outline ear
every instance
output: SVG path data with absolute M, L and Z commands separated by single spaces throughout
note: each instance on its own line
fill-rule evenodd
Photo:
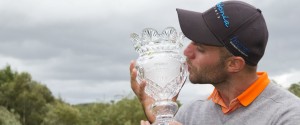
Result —
M 234 57 L 230 57 L 227 63 L 227 68 L 228 72 L 232 72 L 235 73 L 241 71 L 243 68 L 244 70 L 245 65 L 246 65 L 245 61 L 242 57 L 238 56 L 232 56 Z

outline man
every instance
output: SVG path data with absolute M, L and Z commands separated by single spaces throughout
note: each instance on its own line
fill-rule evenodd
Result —
M 184 125 L 265 125 L 300 125 L 300 101 L 297 97 L 275 84 L 271 83 L 266 72 L 257 72 L 257 64 L 264 54 L 268 38 L 268 32 L 266 24 L 262 14 L 260 10 L 246 3 L 239 1 L 228 1 L 218 3 L 217 5 L 202 13 L 179 9 L 177 9 L 180 24 L 183 34 L 192 41 L 185 50 L 184 54 L 187 58 L 188 69 L 190 74 L 189 77 L 190 81 L 195 84 L 203 84 L 210 83 L 216 88 L 207 99 L 199 99 L 189 104 L 185 104 L 180 108 L 175 117 L 176 120 Z M 136 83 L 135 79 L 136 75 L 136 69 L 134 69 L 134 62 L 132 62 L 130 67 L 131 75 L 131 86 L 136 95 L 138 96 L 147 116 L 149 121 L 153 122 L 155 119 L 147 107 L 153 103 L 153 99 L 146 95 L 143 90 L 145 86 L 145 81 L 140 85 Z M 149 124 L 143 120 L 142 124 Z

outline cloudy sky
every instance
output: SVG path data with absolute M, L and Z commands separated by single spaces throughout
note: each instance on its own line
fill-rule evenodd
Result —
M 15 70 L 22 72 L 28 72 L 32 75 L 33 79 L 46 85 L 52 91 L 55 96 L 60 96 L 66 101 L 73 104 L 99 101 L 108 101 L 112 99 L 118 99 L 131 93 L 128 68 L 130 60 L 137 59 L 137 54 L 133 49 L 131 41 L 129 39 L 129 34 L 133 32 L 140 33 L 143 28 L 150 27 L 154 28 L 160 31 L 169 26 L 174 26 L 178 31 L 180 29 L 175 8 L 179 8 L 202 12 L 215 5 L 220 0 L 110 0 L 0 0 L 0 67 L 2 68 L 9 64 Z M 300 61 L 299 57 L 300 51 L 300 44 L 299 40 L 300 28 L 299 24 L 300 20 L 300 8 L 298 7 L 300 1 L 294 0 L 279 1 L 273 0 L 247 0 L 247 2 L 261 9 L 265 17 L 269 30 L 270 35 L 268 44 L 265 55 L 259 65 L 259 70 L 268 72 L 270 77 L 280 83 L 283 87 L 287 87 L 292 83 L 300 81 Z M 185 102 L 199 96 L 203 96 L 209 94 L 212 89 L 211 85 L 193 85 L 188 82 L 183 89 L 179 98 Z M 189 41 L 190 40 L 186 40 L 186 45 Z

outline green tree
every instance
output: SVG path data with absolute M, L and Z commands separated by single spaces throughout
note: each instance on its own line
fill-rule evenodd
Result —
M 31 75 L 28 73 L 20 73 L 20 74 L 16 72 L 14 74 L 10 69 L 10 67 L 7 67 L 2 70 L 0 70 L 0 74 L 4 76 L 1 77 L 3 83 L 1 83 L 0 90 L 0 105 L 4 106 L 5 107 L 9 110 L 15 110 L 15 112 L 19 114 L 21 118 L 21 123 L 24 125 L 40 125 L 43 119 L 43 118 L 48 111 L 46 104 L 53 102 L 54 102 L 54 98 L 52 94 L 49 89 L 45 86 L 31 79 Z
M 112 101 L 109 103 L 95 103 L 79 104 L 72 107 L 74 107 L 79 110 L 81 114 L 80 121 L 78 125 L 133 125 L 140 124 L 140 120 L 145 119 L 147 119 L 146 118 L 143 111 L 141 106 L 137 98 L 132 98 L 126 97 L 116 102 Z
M 288 90 L 297 96 L 300 97 L 300 82 L 296 83 L 293 83 L 288 89 Z
M 105 115 L 106 109 L 112 105 L 108 103 L 90 103 L 88 104 L 79 104 L 75 106 L 80 111 L 82 116 L 80 120 L 80 125 L 102 125 L 103 121 L 107 121 L 107 119 L 110 119 Z
M 65 103 L 62 103 L 57 101 L 54 105 L 48 105 L 49 109 L 50 109 L 49 111 L 44 118 L 43 121 L 42 125 L 79 125 L 81 114 L 78 109 L 77 109 L 72 106 Z
M 15 73 L 12 71 L 10 66 L 6 66 L 4 69 L 0 70 L 0 86 L 5 83 L 10 82 L 15 78 L 16 73 Z
M 125 98 L 120 101 L 116 102 L 118 103 L 112 105 L 108 111 L 112 112 L 111 113 L 111 117 L 116 119 L 112 119 L 114 124 L 117 125 L 123 124 L 128 125 L 136 125 L 140 123 L 140 120 L 144 119 L 145 121 L 146 117 L 145 116 L 141 105 L 137 98 L 136 97 L 132 99 L 128 98 Z
M 133 98 L 125 97 L 119 101 L 110 103 L 104 103 L 84 105 L 80 105 L 76 106 L 81 111 L 82 115 L 86 117 L 82 117 L 81 124 L 82 125 L 131 125 L 135 125 L 140 124 L 140 120 L 144 119 L 145 120 L 146 118 L 143 111 L 142 107 L 137 98 Z
M 10 112 L 4 107 L 0 106 L 0 125 L 21 125 L 20 121 L 18 120 L 19 118 L 20 117 L 16 114 Z

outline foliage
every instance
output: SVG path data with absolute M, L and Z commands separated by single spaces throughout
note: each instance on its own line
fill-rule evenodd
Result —
M 17 73 L 15 73 L 12 71 L 10 66 L 6 66 L 4 69 L 0 70 L 0 86 L 5 83 L 9 82 L 13 80 L 16 74 Z
M 49 111 L 44 118 L 42 125 L 79 125 L 80 119 L 80 114 L 79 110 L 72 106 L 65 103 L 62 103 L 57 101 L 56 103 L 52 105 L 48 105 L 49 109 L 50 109 Z
M 136 125 L 140 123 L 140 120 L 145 119 L 146 119 L 142 107 L 139 102 L 137 98 L 132 99 L 126 98 L 125 98 L 121 100 L 114 104 L 114 103 L 109 107 L 105 110 L 103 111 L 102 116 L 107 118 L 102 120 L 102 125 L 112 124 L 117 125 L 125 124 L 126 125 Z
M 12 113 L 9 111 L 4 107 L 0 106 L 0 117 L 1 115 L 0 120 L 0 125 L 21 125 L 20 121 L 19 120 L 19 116 L 16 114 Z
M 76 107 L 81 110 L 82 116 L 86 116 L 85 117 L 81 119 L 81 125 L 89 124 L 90 125 L 135 125 L 140 124 L 140 120 L 145 119 L 146 119 L 142 108 L 137 98 L 131 98 L 127 97 L 115 103 L 97 103 L 81 105 L 77 105 Z
M 300 97 L 300 82 L 296 83 L 293 83 L 288 89 L 288 90 L 297 96 Z
M 20 123 L 23 125 L 109 125 L 118 125 L 122 124 L 129 125 L 134 125 L 139 124 L 141 119 L 146 119 L 144 113 L 140 104 L 137 98 L 132 98 L 126 97 L 121 100 L 116 102 L 112 101 L 111 103 L 97 103 L 74 105 L 70 105 L 66 103 L 61 99 L 55 99 L 49 89 L 45 86 L 33 80 L 32 79 L 30 74 L 25 72 L 18 73 L 11 70 L 10 66 L 8 66 L 1 70 L 0 71 L 0 113 L 1 117 L 0 125 L 19 125 Z M 9 112 L 13 110 L 13 113 Z
M 1 78 L 0 76 L 0 80 L 1 82 L 0 91 L 0 105 L 4 106 L 5 107 L 9 110 L 13 110 L 20 115 L 21 119 L 21 123 L 24 125 L 40 125 L 42 121 L 44 116 L 48 111 L 46 104 L 50 103 L 54 101 L 54 98 L 52 94 L 49 89 L 45 86 L 37 82 L 32 80 L 30 74 L 28 73 L 21 73 L 13 72 L 11 71 L 9 66 L 0 71 Z
M 91 103 L 87 104 L 81 104 L 74 106 L 81 112 L 81 116 L 82 116 L 80 121 L 81 125 L 101 125 L 104 118 L 105 119 L 110 119 L 108 118 L 103 115 L 105 110 L 109 107 L 110 107 L 110 104 L 106 103 Z

